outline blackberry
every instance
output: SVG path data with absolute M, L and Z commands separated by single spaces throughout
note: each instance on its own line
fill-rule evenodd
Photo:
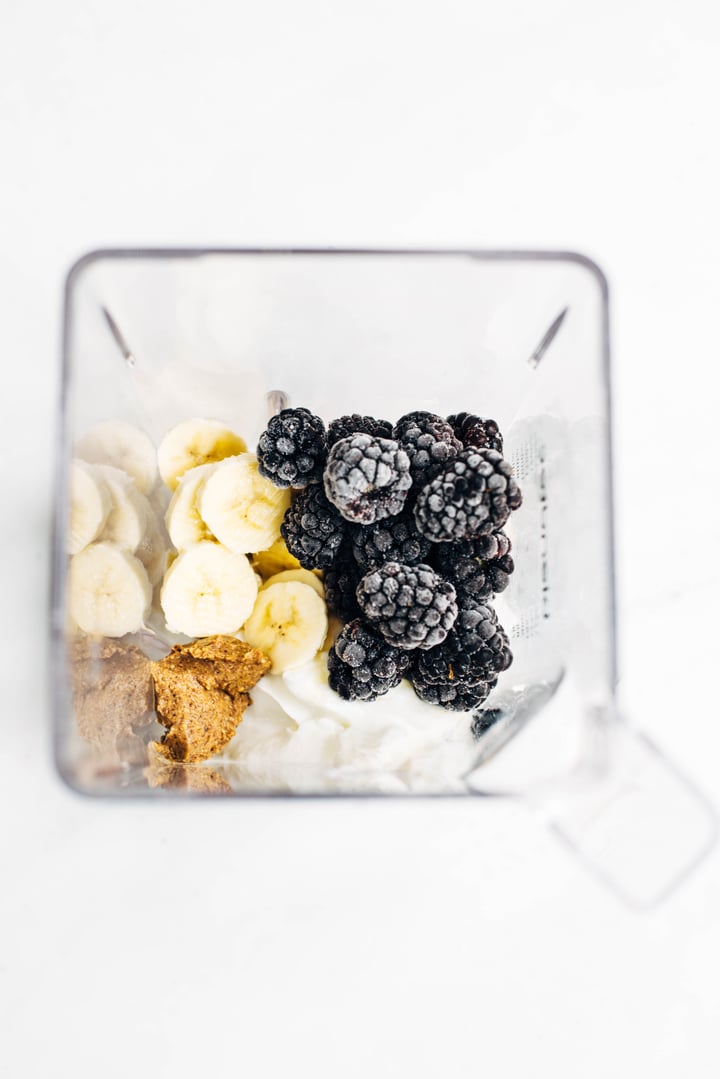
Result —
M 410 656 L 405 652 L 388 644 L 383 638 L 374 632 L 358 618 L 344 626 L 328 655 L 329 686 L 345 700 L 373 701 L 398 685 L 410 664 Z
M 426 411 L 415 411 L 403 416 L 397 423 L 393 431 L 393 436 L 408 455 L 413 482 L 416 487 L 422 486 L 445 464 L 460 452 L 462 445 L 455 436 L 452 426 L 440 416 Z
M 258 442 L 257 455 L 260 473 L 277 486 L 284 488 L 292 486 L 298 488 L 320 482 L 327 454 L 327 437 L 323 420 L 305 408 L 283 409 L 270 419 Z
M 508 585 L 510 576 L 514 570 L 514 561 L 509 554 L 510 542 L 505 533 L 499 532 L 457 542 L 436 544 L 432 562 L 438 571 L 452 581 L 458 591 L 463 590 L 480 599 L 489 597 L 494 593 L 502 592 Z
M 361 612 L 356 596 L 356 590 L 360 575 L 357 565 L 351 553 L 343 546 L 334 565 L 324 573 L 325 598 L 328 609 L 342 620 L 347 621 L 359 617 Z
M 392 438 L 392 425 L 389 421 L 373 418 L 375 417 L 353 414 L 340 417 L 332 421 L 328 427 L 327 439 L 328 449 L 341 439 L 359 433 L 369 434 L 374 437 Z
M 329 453 L 324 478 L 325 491 L 329 499 L 346 519 L 354 523 L 368 524 L 399 513 L 402 509 L 412 482 L 409 458 L 395 440 L 360 433 L 343 438 L 334 444 Z
M 457 652 L 455 647 L 443 644 L 438 647 L 415 656 L 410 676 L 416 694 L 422 699 L 450 710 L 467 711 L 474 709 L 484 701 L 497 682 L 497 674 L 488 669 L 478 652 L 467 655 Z
M 436 549 L 432 562 L 437 570 L 454 585 L 458 594 L 462 592 L 479 600 L 490 598 L 493 591 L 491 581 L 482 564 L 474 556 L 458 553 L 457 549 L 460 545 L 443 543 L 434 545 Z
M 475 740 L 479 740 L 487 730 L 495 724 L 503 717 L 503 713 L 502 709 L 497 708 L 481 709 L 473 718 L 470 727 L 471 734 Z
M 453 625 L 458 613 L 455 588 L 433 571 L 429 565 L 408 566 L 398 562 L 388 562 L 366 574 L 359 582 L 356 593 L 359 604 L 365 616 L 379 631 L 388 642 L 402 649 L 430 649 L 444 641 Z
M 492 592 L 496 594 L 504 591 L 515 568 L 514 561 L 510 554 L 512 543 L 503 530 L 488 534 L 477 537 L 472 541 L 475 557 L 481 560 L 484 574 Z
M 327 498 L 320 484 L 313 484 L 297 492 L 285 514 L 280 531 L 290 553 L 307 569 L 328 569 L 335 563 L 347 531 L 347 524 Z
M 496 422 L 491 419 L 484 419 L 473 414 L 462 412 L 448 417 L 447 421 L 452 427 L 455 435 L 466 448 L 485 448 L 503 452 L 503 437 Z
M 509 579 L 515 568 L 515 564 L 513 558 L 508 554 L 486 562 L 483 566 L 486 576 L 490 584 L 493 593 L 500 593 L 506 589 L 509 583 Z
M 491 646 L 470 652 L 464 651 L 461 640 L 457 637 L 450 637 L 438 646 L 430 650 L 417 653 L 412 667 L 421 681 L 438 683 L 453 682 L 461 683 L 471 688 L 483 683 L 493 686 L 497 683 L 499 675 L 510 666 L 513 657 L 507 645 L 507 638 L 502 628 L 497 626 L 499 641 L 491 641 Z
M 512 475 L 512 467 L 496 450 L 464 450 L 421 490 L 414 509 L 415 519 L 420 531 L 434 542 L 451 542 L 498 530 L 506 523 L 511 511 L 519 507 L 522 500 L 520 490 Z
M 511 541 L 504 531 L 499 530 L 492 533 L 484 534 L 462 542 L 471 544 L 473 556 L 485 562 L 497 559 L 508 554 L 511 548 Z
M 404 513 L 397 517 L 388 518 L 367 526 L 351 526 L 350 533 L 355 560 L 363 573 L 388 561 L 400 562 L 406 565 L 415 565 L 421 562 L 426 562 L 432 545 L 417 529 L 413 516 L 409 513 Z
M 447 659 L 475 657 L 472 661 L 475 670 L 478 664 L 487 675 L 497 676 L 510 666 L 513 658 L 506 633 L 498 622 L 496 612 L 488 605 L 480 602 L 472 596 L 460 593 L 458 597 L 458 615 L 444 646 Z
M 509 538 L 503 531 L 498 531 L 469 537 L 449 543 L 434 546 L 436 553 L 444 551 L 449 555 L 478 559 L 484 562 L 492 560 L 505 555 L 511 550 L 511 544 Z
M 421 700 L 442 707 L 447 710 L 470 712 L 485 701 L 493 687 L 486 683 L 481 682 L 474 686 L 469 686 L 461 682 L 450 679 L 443 683 L 425 682 L 416 672 L 412 672 L 411 679 L 414 691 Z

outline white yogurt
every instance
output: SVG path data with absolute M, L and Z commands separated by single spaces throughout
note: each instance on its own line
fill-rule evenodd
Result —
M 239 790 L 337 791 L 426 792 L 463 790 L 462 775 L 472 767 L 478 748 L 470 733 L 470 715 L 445 710 L 420 700 L 406 680 L 374 702 L 345 702 L 328 686 L 327 656 L 321 653 L 315 660 L 297 670 L 264 677 L 252 691 L 252 701 L 234 739 L 213 762 Z

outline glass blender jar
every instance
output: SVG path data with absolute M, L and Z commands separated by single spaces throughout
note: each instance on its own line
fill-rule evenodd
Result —
M 142 737 L 123 753 L 109 753 L 79 736 L 77 704 L 108 680 L 99 660 L 72 674 L 70 659 L 75 634 L 68 622 L 68 560 L 66 550 L 72 450 L 87 429 L 109 420 L 127 422 L 157 445 L 167 430 L 193 415 L 223 420 L 253 448 L 271 413 L 284 404 L 305 407 L 327 420 L 350 412 L 396 418 L 418 408 L 445 416 L 465 409 L 497 420 L 524 502 L 508 523 L 516 569 L 496 606 L 515 658 L 482 708 L 492 721 L 473 724 L 469 714 L 447 726 L 440 711 L 431 753 L 425 740 L 417 758 L 361 753 L 353 760 L 297 751 L 282 769 L 248 770 L 220 762 L 225 794 L 383 794 L 522 795 L 543 806 L 557 830 L 594 868 L 634 903 L 654 899 L 701 855 L 714 836 L 714 816 L 691 787 L 619 719 L 617 699 L 607 284 L 596 265 L 580 255 L 553 252 L 269 250 L 115 251 L 89 253 L 72 268 L 67 281 L 60 439 L 58 447 L 52 612 L 54 742 L 59 770 L 71 786 L 87 794 L 166 797 L 174 791 L 148 782 Z M 632 826 L 639 814 L 617 810 L 640 775 L 645 824 L 680 820 L 676 854 L 637 872 Z M 174 642 L 151 618 L 133 643 L 153 660 L 165 654 Z M 410 697 L 396 698 L 401 726 Z M 618 836 L 630 837 L 628 852 L 619 851 Z

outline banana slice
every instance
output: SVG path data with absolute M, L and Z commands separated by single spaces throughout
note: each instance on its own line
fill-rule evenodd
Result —
M 237 553 L 248 553 L 266 550 L 277 539 L 281 522 L 290 503 L 290 490 L 275 487 L 271 482 L 260 475 L 256 455 L 245 453 L 220 462 L 205 481 L 199 496 L 200 515 L 218 541 Z
M 147 574 L 141 562 L 130 553 L 108 543 L 93 543 L 71 559 L 69 575 L 69 605 L 70 615 L 85 634 L 120 637 L 140 629 L 150 606 L 152 591 Z
M 112 466 L 106 465 L 95 465 L 95 472 L 100 475 L 109 492 L 111 500 L 111 508 L 99 538 L 103 542 L 107 542 L 134 553 L 142 541 L 151 516 L 150 505 L 146 497 L 139 492 L 130 476 L 126 473 Z
M 91 464 L 105 464 L 119 469 L 131 476 L 141 494 L 148 494 L 153 488 L 157 474 L 156 452 L 152 441 L 143 431 L 133 425 L 123 421 L 112 420 L 99 423 L 86 432 L 77 442 L 75 450 L 78 457 Z
M 274 584 L 289 581 L 295 581 L 305 584 L 314 589 L 321 599 L 325 599 L 325 591 L 323 583 L 319 577 L 313 572 L 303 568 L 286 570 L 282 571 L 268 578 L 260 588 L 264 588 Z
M 192 468 L 183 474 L 174 492 L 165 516 L 165 522 L 172 545 L 179 550 L 183 550 L 196 543 L 208 540 L 213 541 L 215 538 L 201 516 L 198 504 L 198 496 L 203 484 L 216 466 L 215 462 Z
M 272 672 L 276 674 L 299 667 L 310 661 L 322 647 L 328 631 L 328 618 L 325 604 L 314 589 L 307 584 L 296 581 L 286 581 L 266 586 L 260 590 L 252 613 L 243 627 L 243 635 L 248 643 L 262 650 L 272 661 Z
M 204 541 L 196 544 L 180 553 L 167 571 L 160 595 L 160 601 L 168 629 L 172 632 L 194 637 L 236 633 L 253 610 L 258 590 L 255 575 L 245 555 L 234 553 L 217 543 Z
M 253 555 L 253 566 L 264 578 L 268 578 L 282 571 L 289 569 L 300 569 L 301 565 L 298 559 L 290 553 L 281 535 L 267 550 L 258 552 Z
M 194 418 L 182 422 L 168 432 L 162 440 L 157 452 L 158 467 L 163 480 L 172 491 L 176 489 L 179 479 L 189 470 L 201 465 L 217 462 L 229 457 L 244 453 L 248 448 L 243 439 L 219 421 L 200 418 Z
M 97 476 L 90 467 L 81 461 L 73 461 L 71 465 L 70 481 L 69 533 L 67 541 L 67 549 L 71 555 L 75 555 L 96 539 L 104 527 L 111 508 L 110 493 L 101 477 Z

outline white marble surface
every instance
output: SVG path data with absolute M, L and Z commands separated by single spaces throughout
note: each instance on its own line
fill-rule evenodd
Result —
M 649 916 L 632 915 L 601 890 L 522 806 L 468 801 L 128 805 L 81 800 L 62 787 L 49 761 L 45 660 L 50 492 L 63 272 L 75 255 L 103 244 L 458 244 L 573 247 L 597 257 L 611 280 L 615 372 L 623 697 L 644 728 L 720 802 L 718 708 L 710 676 L 716 667 L 718 585 L 717 324 L 720 162 L 716 134 L 718 24 L 708 2 L 505 3 L 251 3 L 70 0 L 64 5 L 6 0 L 0 12 L 0 302 L 3 353 L 1 582 L 5 616 L 1 662 L 4 697 L 0 805 L 0 1065 L 7 1076 L 282 1076 L 494 1075 L 715 1077 L 718 1067 L 720 857 L 715 853 L 676 896 Z

